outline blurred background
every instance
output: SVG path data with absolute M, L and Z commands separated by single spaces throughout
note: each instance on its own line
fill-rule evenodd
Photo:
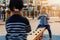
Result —
M 32 30 L 36 29 L 37 25 L 38 27 L 39 21 L 40 20 L 37 20 L 38 17 L 40 13 L 42 7 L 46 7 L 46 10 L 50 18 L 49 23 L 51 27 L 52 32 L 53 40 L 59 40 L 60 38 L 60 30 L 59 32 L 60 28 L 60 0 L 23 0 L 24 4 L 24 5 L 22 13 L 22 17 L 23 16 L 28 18 L 32 28 Z M 5 27 L 5 23 L 6 19 L 10 17 L 12 14 L 9 9 L 8 7 L 9 3 L 10 0 L 0 0 L 0 40 L 5 40 L 6 31 Z M 44 34 L 44 35 L 47 37 L 42 39 L 44 40 L 48 40 L 49 39 L 48 34 L 48 32 L 46 30 Z M 32 21 L 32 19 L 33 19 L 33 20 Z
M 39 13 L 41 9 L 41 7 L 46 7 L 46 10 L 50 17 L 60 17 L 60 0 L 23 0 L 24 4 L 23 13 L 22 11 L 22 16 L 29 17 L 31 18 L 33 14 L 35 16 L 33 17 L 38 17 L 40 13 Z M 10 0 L 0 0 L 0 20 L 6 21 L 5 20 L 12 15 L 8 7 L 9 3 Z M 34 13 L 32 13 L 33 10 Z

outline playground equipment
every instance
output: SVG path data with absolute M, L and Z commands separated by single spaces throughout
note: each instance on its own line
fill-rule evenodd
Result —
M 45 27 L 43 28 L 39 28 L 38 30 L 32 31 L 30 33 L 27 38 L 27 40 L 42 40 L 43 36 L 43 32 L 47 29 Z

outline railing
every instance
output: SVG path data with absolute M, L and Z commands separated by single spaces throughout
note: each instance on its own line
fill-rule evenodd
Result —
M 40 13 L 37 11 L 32 12 L 30 11 L 23 11 L 22 14 L 22 16 L 30 18 L 38 17 Z M 3 13 L 0 14 L 0 21 L 2 19 L 4 21 L 12 15 L 13 14 L 9 11 L 6 11 L 5 14 Z M 50 16 L 52 15 L 50 14 L 49 14 Z M 58 17 L 59 17 L 59 16 L 58 15 Z
M 30 18 L 34 17 L 38 17 L 38 12 L 36 11 L 32 13 L 30 12 L 32 11 L 23 11 L 22 14 L 22 16 Z M 11 12 L 7 11 L 6 10 L 5 15 L 3 12 L 0 16 L 0 19 L 5 20 L 11 16 L 13 14 Z

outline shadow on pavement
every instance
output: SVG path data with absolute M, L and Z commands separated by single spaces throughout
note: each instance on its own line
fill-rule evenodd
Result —
M 5 36 L 0 36 L 0 40 L 5 40 Z
M 60 35 L 52 35 L 52 40 L 60 40 Z M 43 35 L 47 37 L 45 38 L 42 39 L 44 40 L 49 40 L 49 35 L 45 34 Z
M 54 35 L 52 36 L 53 40 L 60 40 L 60 36 L 58 35 Z M 49 40 L 49 35 L 45 34 L 46 35 L 43 35 L 47 37 L 42 39 L 44 40 Z M 5 40 L 5 36 L 0 36 L 0 40 Z

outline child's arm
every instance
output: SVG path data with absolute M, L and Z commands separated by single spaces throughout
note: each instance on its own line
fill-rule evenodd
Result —
M 46 17 L 48 21 L 49 19 L 48 15 L 47 17 Z
M 31 30 L 31 26 L 28 19 L 26 19 L 26 25 L 27 25 L 25 29 L 26 29 L 26 30 L 28 34 Z
M 45 16 L 47 19 L 48 21 L 49 19 L 49 15 L 47 13 Z
M 39 15 L 38 20 L 41 19 L 42 14 L 40 14 L 40 17 Z
M 40 17 L 39 15 L 38 20 L 41 19 L 41 15 Z

